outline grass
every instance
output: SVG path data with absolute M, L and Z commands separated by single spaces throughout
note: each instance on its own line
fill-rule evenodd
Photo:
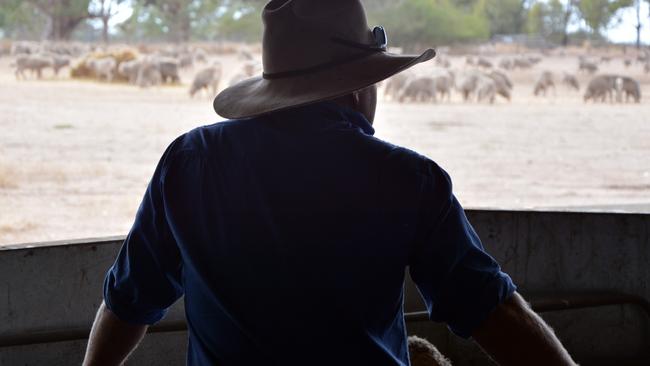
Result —
M 4 235 L 15 234 L 30 231 L 39 228 L 37 224 L 33 222 L 20 222 L 11 224 L 4 223 L 6 224 L 0 224 L 0 235 Z
M 74 125 L 67 123 L 63 123 L 61 124 L 57 124 L 52 127 L 55 129 L 63 130 L 66 129 L 70 129 L 74 128 Z

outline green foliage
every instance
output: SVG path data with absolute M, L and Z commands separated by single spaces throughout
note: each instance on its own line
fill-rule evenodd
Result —
M 526 19 L 526 14 L 527 10 L 525 0 L 491 0 L 485 2 L 485 13 L 489 22 L 491 35 L 500 34 L 518 34 L 523 32 Z
M 468 10 L 456 6 L 452 0 L 405 0 L 387 8 L 373 16 L 377 23 L 385 26 L 392 44 L 407 46 L 412 45 L 433 45 L 480 40 L 486 40 L 489 36 L 489 25 L 487 19 L 484 15 L 485 0 L 478 2 Z
M 43 32 L 46 21 L 46 17 L 35 8 L 26 2 L 19 0 L 3 0 L 0 4 L 0 37 L 28 39 L 37 39 Z
M 121 31 L 128 39 L 145 39 L 183 41 L 194 40 L 213 40 L 226 38 L 247 41 L 260 40 L 262 28 L 260 14 L 264 1 L 225 0 L 136 0 L 134 6 L 134 11 L 130 19 L 120 26 Z
M 220 37 L 226 39 L 238 41 L 261 41 L 263 29 L 260 13 L 261 9 L 261 4 L 250 4 L 245 6 L 231 7 L 220 17 L 217 28 Z
M 571 4 L 566 5 L 558 0 L 550 0 L 547 2 L 534 2 L 528 12 L 526 27 L 527 33 L 531 34 L 540 35 L 557 43 L 562 42 L 566 35 L 568 23 L 572 15 L 573 8 Z
M 633 4 L 634 0 L 581 0 L 576 3 L 582 17 L 591 30 L 593 34 L 599 34 L 604 30 L 611 26 L 614 22 L 618 21 L 617 14 L 620 10 Z
M 619 10 L 633 4 L 635 0 L 363 0 L 371 25 L 376 24 L 384 25 L 387 29 L 391 45 L 410 47 L 484 41 L 497 34 L 516 34 L 525 33 L 542 36 L 551 41 L 566 44 L 568 23 L 584 20 L 592 31 L 592 37 L 598 37 L 618 20 Z M 226 39 L 240 41 L 260 41 L 262 30 L 260 13 L 267 0 L 129 0 L 134 12 L 130 18 L 118 26 L 119 37 L 133 41 L 166 41 L 213 40 Z M 90 19 L 101 19 L 107 24 L 106 16 L 112 15 L 109 5 L 114 6 L 122 0 L 0 0 L 0 37 L 38 38 L 44 35 L 54 39 L 66 39 L 75 35 L 74 30 L 81 31 L 83 27 L 97 27 L 100 22 L 86 22 Z

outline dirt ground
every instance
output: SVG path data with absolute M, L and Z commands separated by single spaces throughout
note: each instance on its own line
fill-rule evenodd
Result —
M 399 104 L 381 100 L 375 124 L 377 137 L 414 149 L 435 160 L 451 174 L 456 194 L 466 208 L 539 209 L 551 208 L 621 210 L 650 213 L 650 78 L 642 74 L 641 64 L 625 69 L 619 59 L 603 66 L 602 70 L 634 76 L 641 79 L 644 97 L 640 104 L 583 104 L 581 95 L 558 84 L 557 92 L 545 98 L 534 98 L 532 92 L 534 79 L 544 70 L 576 72 L 576 58 L 556 56 L 545 60 L 530 71 L 510 73 L 515 85 L 513 101 L 500 100 L 495 105 L 462 103 L 456 94 L 450 102 L 434 104 Z M 187 87 L 195 70 L 183 72 L 183 86 L 142 89 L 127 85 L 70 80 L 66 77 L 54 78 L 48 72 L 43 80 L 16 81 L 9 65 L 12 60 L 0 57 L 0 245 L 125 234 L 129 229 L 147 183 L 164 149 L 178 135 L 195 127 L 220 121 L 212 109 L 210 95 L 189 99 Z M 222 59 L 226 70 L 238 70 L 235 56 Z M 463 69 L 464 60 L 452 59 L 455 70 Z M 584 89 L 588 76 L 579 76 Z

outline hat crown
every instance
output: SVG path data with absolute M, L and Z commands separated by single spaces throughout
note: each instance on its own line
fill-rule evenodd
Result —
M 263 64 L 265 74 L 275 74 L 307 69 L 341 60 L 364 51 L 332 41 L 333 37 L 361 44 L 371 44 L 375 42 L 372 32 L 368 26 L 364 9 L 359 0 L 273 0 L 265 6 L 262 16 L 265 26 L 263 40 Z

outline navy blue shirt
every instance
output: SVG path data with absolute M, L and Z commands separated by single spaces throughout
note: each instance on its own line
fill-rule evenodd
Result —
M 152 324 L 162 319 L 168 307 L 183 295 L 189 331 L 188 365 L 409 365 L 403 313 L 403 282 L 407 266 L 425 301 L 433 321 L 446 322 L 453 332 L 467 338 L 493 308 L 512 294 L 516 286 L 485 251 L 452 192 L 450 177 L 430 159 L 373 137 L 374 130 L 363 115 L 328 101 L 246 120 L 227 121 L 195 129 L 177 138 L 166 150 L 155 171 L 127 238 L 105 280 L 104 297 L 108 308 L 127 323 Z

